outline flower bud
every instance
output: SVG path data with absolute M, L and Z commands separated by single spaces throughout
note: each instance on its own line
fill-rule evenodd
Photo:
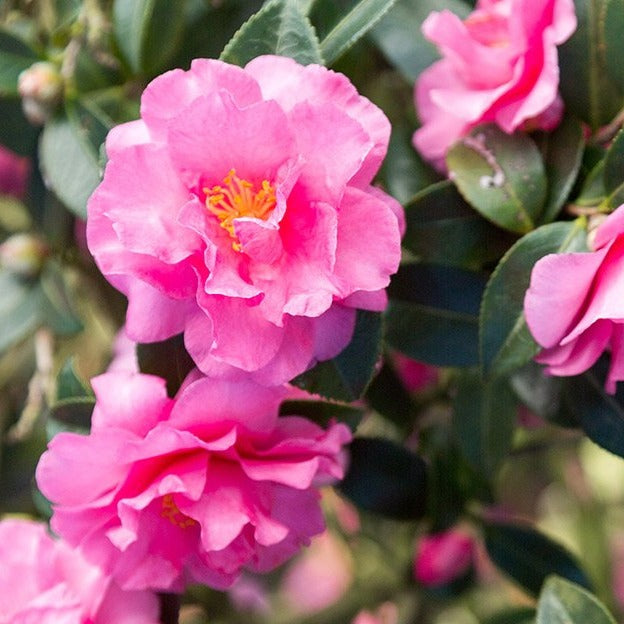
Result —
M 472 536 L 461 530 L 453 529 L 447 531 L 423 537 L 419 542 L 416 549 L 414 564 L 414 572 L 416 580 L 423 585 L 429 587 L 437 587 L 445 585 L 464 575 L 469 570 L 473 559 L 474 545 Z
M 53 63 L 43 61 L 35 63 L 25 70 L 21 72 L 18 78 L 18 91 L 22 99 L 22 105 L 25 116 L 33 125 L 42 125 L 53 113 L 61 98 L 63 87 L 63 81 L 59 70 Z
M 49 252 L 49 249 L 45 242 L 39 237 L 29 233 L 19 233 L 11 236 L 0 245 L 0 266 L 17 276 L 26 278 L 35 277 L 40 271 Z

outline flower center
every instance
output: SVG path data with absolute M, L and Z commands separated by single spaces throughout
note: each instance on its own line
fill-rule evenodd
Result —
M 198 523 L 195 520 L 187 516 L 180 511 L 175 502 L 172 494 L 166 494 L 162 499 L 162 504 L 161 517 L 165 518 L 170 521 L 174 525 L 184 529 L 189 528 Z
M 225 229 L 234 240 L 232 247 L 237 251 L 242 251 L 242 247 L 236 236 L 234 229 L 234 219 L 241 217 L 252 217 L 266 220 L 276 205 L 275 189 L 267 180 L 263 180 L 259 188 L 247 180 L 239 178 L 236 174 L 235 169 L 231 169 L 223 181 L 223 185 L 216 185 L 211 188 L 202 189 L 206 195 L 205 203 L 208 210 L 219 219 L 221 227 Z

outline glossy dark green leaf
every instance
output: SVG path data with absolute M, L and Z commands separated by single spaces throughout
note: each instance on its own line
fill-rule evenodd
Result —
M 386 314 L 386 339 L 389 345 L 408 356 L 430 364 L 442 366 L 470 366 L 478 363 L 478 319 L 479 307 L 486 280 L 485 275 L 449 266 L 415 263 L 403 265 L 393 279 L 389 288 L 390 301 Z
M 137 353 L 139 368 L 142 373 L 156 375 L 167 380 L 167 389 L 169 396 L 174 396 L 187 375 L 195 366 L 194 362 L 186 350 L 184 343 L 183 335 L 180 334 L 164 341 L 137 345 Z
M 545 207 L 540 219 L 543 224 L 553 221 L 557 216 L 572 190 L 580 169 L 585 143 L 582 126 L 575 118 L 569 116 L 564 118 L 559 127 L 553 132 L 543 134 L 543 141 L 541 145 L 548 185 L 548 191 Z
M 619 383 L 615 395 L 608 394 L 604 389 L 604 385 L 609 365 L 609 356 L 603 355 L 591 369 L 579 376 L 572 378 L 565 384 L 565 388 L 562 394 L 562 409 L 572 414 L 589 438 L 600 446 L 620 457 L 624 457 L 624 384 Z
M 559 222 L 545 225 L 531 232 L 518 241 L 505 255 L 490 278 L 483 297 L 480 314 L 480 347 L 483 371 L 488 375 L 504 375 L 528 362 L 539 350 L 528 329 L 524 316 L 524 298 L 530 282 L 531 272 L 537 260 L 550 253 L 557 253 L 586 250 L 586 235 L 584 219 L 573 222 Z
M 410 430 L 413 425 L 413 413 L 414 407 L 409 393 L 390 364 L 385 362 L 378 374 L 374 377 L 366 392 L 366 401 L 372 408 L 393 422 L 403 430 Z
M 405 206 L 406 230 L 403 240 L 403 246 L 411 252 L 416 258 L 425 262 L 461 266 L 471 269 L 478 269 L 489 263 L 499 259 L 513 242 L 513 237 L 506 232 L 499 229 L 484 219 L 466 203 L 453 183 L 447 180 L 428 187 L 421 191 Z
M 348 470 L 343 481 L 338 485 L 339 489 L 359 507 L 387 517 L 405 520 L 421 518 L 426 511 L 427 471 L 426 463 L 418 456 L 404 447 L 385 439 L 377 438 L 355 438 L 349 448 L 350 459 Z
M 607 70 L 607 49 L 605 41 L 605 10 L 606 0 L 574 0 L 578 24 L 574 34 L 558 48 L 560 77 L 560 89 L 567 109 L 595 129 L 610 122 L 622 107 L 624 99 Z M 611 63 L 618 63 L 615 57 Z
M 137 74 L 152 75 L 163 69 L 174 54 L 183 37 L 185 0 L 177 0 L 173 2 L 169 0 L 115 0 L 113 4 L 113 32 L 118 46 L 132 71 Z
M 421 31 L 421 24 L 431 11 L 447 9 L 461 17 L 466 17 L 471 9 L 467 4 L 458 0 L 399 0 L 396 4 L 372 31 L 372 37 L 387 58 L 409 81 L 414 82 L 421 72 L 429 66 L 438 58 L 438 54 L 434 46 L 425 39 Z
M 342 403 L 313 400 L 290 400 L 283 402 L 280 406 L 280 416 L 285 416 L 292 415 L 305 417 L 325 427 L 333 421 L 341 422 L 347 424 L 354 432 L 364 416 L 364 408 L 358 407 Z
M 476 128 L 452 147 L 447 154 L 447 163 L 451 177 L 467 201 L 486 218 L 503 228 L 516 233 L 526 233 L 532 229 L 540 216 L 545 202 L 547 189 L 544 166 L 540 152 L 531 138 L 524 134 L 508 135 L 493 124 Z
M 220 58 L 227 62 L 239 65 L 244 65 L 253 58 L 263 54 L 276 54 L 293 58 L 302 64 L 317 63 L 321 65 L 323 61 L 317 36 L 307 16 L 302 12 L 297 0 L 272 0 L 266 4 L 241 27 L 225 47 Z
M 391 8 L 397 0 L 360 0 L 334 27 L 322 41 L 320 45 L 322 56 L 329 66 L 372 28 Z
M 31 66 L 35 62 L 39 60 L 34 51 L 24 42 L 5 30 L 0 29 L 0 97 L 17 94 L 17 80 L 20 73 Z
M 356 324 L 352 340 L 342 352 L 333 359 L 321 362 L 311 369 L 294 379 L 292 383 L 313 394 L 318 394 L 327 398 L 343 401 L 352 401 L 357 399 L 364 393 L 374 373 L 375 367 L 380 355 L 382 332 L 381 316 L 377 313 L 362 310 L 358 310 Z
M 516 417 L 516 406 L 513 394 L 506 379 L 483 381 L 478 371 L 465 371 L 459 378 L 453 406 L 453 426 L 458 444 L 466 458 L 476 470 L 486 477 L 491 479 L 510 450 Z
M 485 545 L 489 556 L 497 566 L 533 595 L 538 595 L 546 578 L 552 574 L 556 574 L 585 587 L 591 587 L 587 577 L 577 561 L 565 548 L 542 533 L 526 525 L 517 525 L 508 523 L 488 521 L 484 526 Z
M 592 594 L 582 587 L 557 576 L 552 576 L 547 579 L 540 595 L 537 607 L 537 615 L 536 624 L 616 624 L 616 621 L 603 604 Z
M 624 0 L 606 0 L 604 12 L 604 27 L 605 63 L 610 77 L 618 87 L 620 91 L 624 93 L 624 65 L 618 61 L 624 53 L 624 41 L 622 37 L 622 32 L 624 32 Z

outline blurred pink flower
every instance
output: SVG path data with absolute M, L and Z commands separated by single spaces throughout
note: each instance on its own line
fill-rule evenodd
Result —
M 189 71 L 173 70 L 153 80 L 142 94 L 141 119 L 115 127 L 107 138 L 108 161 L 103 181 L 88 203 L 88 244 L 99 266 L 110 282 L 128 296 L 127 333 L 136 342 L 160 341 L 183 331 L 187 348 L 200 370 L 211 376 L 240 377 L 242 371 L 250 372 L 265 385 L 288 381 L 319 360 L 331 358 L 343 349 L 352 337 L 356 308 L 382 310 L 386 304 L 385 288 L 398 265 L 403 214 L 399 203 L 370 184 L 386 152 L 390 126 L 382 111 L 360 95 L 345 76 L 315 65 L 302 66 L 288 58 L 265 56 L 254 59 L 244 69 L 215 60 L 195 59 Z
M 399 352 L 395 352 L 392 358 L 396 371 L 406 389 L 410 392 L 416 392 L 421 391 L 437 383 L 439 376 L 439 369 L 433 366 L 410 358 L 404 355 Z
M 466 573 L 473 561 L 474 553 L 474 541 L 471 535 L 459 529 L 453 529 L 443 532 L 424 536 L 418 541 L 414 560 L 414 572 L 416 580 L 424 586 L 433 587 L 444 585 L 452 581 Z
M 595 363 L 603 351 L 611 349 L 611 365 L 605 385 L 608 393 L 614 393 L 617 381 L 624 379 L 624 304 L 621 294 L 624 287 L 624 206 L 620 206 L 596 230 L 593 252 L 550 254 L 540 259 L 532 270 L 530 286 L 525 296 L 524 307 L 527 323 L 534 338 L 543 348 L 535 360 L 547 365 L 546 373 L 559 376 L 568 376 L 582 373 Z
M 0 194 L 11 195 L 20 198 L 24 195 L 26 189 L 26 185 L 30 170 L 30 164 L 27 158 L 19 156 L 8 149 L 0 145 Z
M 343 446 L 352 436 L 344 424 L 334 424 L 326 431 L 306 419 L 294 416 L 278 418 L 279 403 L 288 395 L 288 387 L 262 387 L 247 379 L 235 382 L 205 378 L 192 372 L 174 400 L 167 397 L 164 380 L 149 375 L 108 373 L 91 380 L 97 398 L 89 437 L 66 432 L 54 437 L 40 461 L 36 475 L 41 490 L 53 503 L 52 528 L 70 543 L 81 547 L 88 558 L 110 571 L 124 589 L 149 588 L 180 592 L 190 580 L 222 589 L 232 584 L 244 567 L 254 571 L 267 572 L 288 558 L 325 528 L 316 486 L 343 477 Z
M 398 620 L 398 610 L 395 604 L 390 602 L 383 603 L 374 613 L 364 610 L 358 613 L 358 614 L 351 624 L 397 624 Z
M 71 549 L 62 541 L 52 539 L 42 523 L 17 518 L 0 521 L 0 624 L 159 624 L 159 604 L 156 595 L 146 591 L 134 592 L 124 592 L 99 569 L 86 561 L 77 551 Z
M 283 579 L 282 588 L 286 595 L 287 600 L 298 613 L 313 613 L 329 607 L 341 598 L 347 590 L 353 580 L 353 562 L 346 544 L 328 530 L 313 540 L 310 548 L 303 552 L 290 566 Z
M 527 124 L 532 128 L 552 129 L 558 124 L 563 110 L 562 102 L 558 95 L 559 75 L 557 46 L 570 37 L 577 25 L 573 0 L 479 0 L 474 11 L 463 21 L 448 10 L 431 13 L 422 26 L 425 36 L 440 48 L 442 58 L 422 73 L 415 86 L 415 102 L 423 126 L 414 134 L 414 145 L 427 160 L 444 170 L 444 158 L 451 145 L 479 123 L 494 122 L 508 134 Z

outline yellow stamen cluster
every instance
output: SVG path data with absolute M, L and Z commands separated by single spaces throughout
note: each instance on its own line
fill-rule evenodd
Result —
M 225 229 L 234 240 L 232 246 L 237 251 L 241 251 L 242 247 L 236 236 L 233 220 L 240 217 L 252 217 L 266 220 L 276 205 L 275 188 L 266 180 L 262 181 L 260 189 L 256 190 L 254 184 L 237 176 L 235 169 L 231 169 L 223 181 L 223 185 L 216 185 L 211 188 L 202 189 L 206 195 L 205 203 L 208 210 L 219 219 L 221 227 Z
M 162 499 L 162 507 L 161 516 L 167 519 L 174 525 L 184 529 L 189 528 L 196 524 L 195 520 L 185 515 L 180 511 L 175 502 L 172 494 L 166 494 Z

